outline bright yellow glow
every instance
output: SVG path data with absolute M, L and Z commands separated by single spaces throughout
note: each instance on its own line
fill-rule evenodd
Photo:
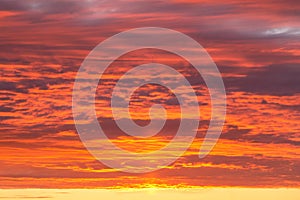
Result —
M 118 189 L 114 190 L 94 189 L 0 189 L 0 198 L 9 199 L 38 199 L 36 198 L 63 200 L 86 199 L 92 200 L 107 199 L 113 200 L 114 199 L 123 200 L 127 199 L 136 200 L 144 199 L 142 200 L 162 199 L 166 200 L 171 199 L 182 200 L 180 199 L 189 200 L 197 200 L 201 199 L 218 200 L 220 199 L 225 200 L 254 200 L 252 199 L 261 200 L 261 199 L 266 200 L 270 199 L 275 200 L 280 200 L 284 199 L 289 200 L 296 200 L 300 199 L 300 189 L 283 188 L 277 189 L 265 189 L 243 188 L 208 188 L 186 189 L 166 189 L 151 188 L 147 189 Z

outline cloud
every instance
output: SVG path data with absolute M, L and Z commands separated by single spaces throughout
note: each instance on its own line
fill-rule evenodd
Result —
M 228 89 L 234 91 L 242 91 L 252 93 L 270 95 L 277 95 L 281 96 L 288 95 L 294 95 L 299 93 L 300 89 L 299 84 L 300 86 L 300 78 L 299 80 L 300 71 L 299 64 L 282 64 L 278 65 L 274 65 L 268 66 L 264 68 L 259 69 L 255 69 L 250 72 L 244 77 L 238 78 L 240 77 L 234 78 L 225 78 L 225 83 Z
M 198 186 L 204 185 L 241 186 L 299 186 L 299 157 L 297 153 L 299 130 L 299 77 L 300 73 L 299 28 L 299 1 L 294 0 L 282 1 L 240 1 L 230 0 L 219 2 L 174 0 L 170 1 L 72 1 L 2 0 L 0 10 L 1 25 L 0 54 L 0 150 L 5 153 L 1 155 L 0 177 L 0 185 L 6 187 L 49 187 L 53 184 L 57 187 L 105 187 L 152 184 Z M 99 82 L 104 86 L 97 91 L 96 108 L 98 119 L 112 141 L 129 150 L 149 150 L 164 146 L 172 138 L 178 127 L 177 101 L 172 94 L 162 100 L 167 90 L 156 87 L 146 87 L 136 92 L 137 99 L 130 104 L 136 117 L 140 112 L 145 117 L 137 117 L 135 122 L 145 125 L 148 121 L 143 108 L 153 102 L 165 104 L 169 108 L 171 118 L 155 140 L 137 140 L 124 136 L 112 119 L 108 107 L 110 100 L 110 88 L 114 86 L 118 77 L 134 64 L 141 64 L 146 61 L 156 61 L 171 65 L 187 77 L 199 96 L 202 120 L 194 143 L 184 156 L 167 168 L 153 173 L 137 175 L 117 172 L 104 166 L 89 154 L 81 142 L 74 125 L 72 114 L 72 89 L 77 70 L 85 57 L 100 41 L 121 31 L 143 26 L 154 26 L 171 28 L 187 34 L 202 44 L 207 50 L 219 67 L 224 79 L 228 94 L 228 105 L 226 123 L 221 138 L 209 156 L 202 160 L 198 158 L 199 149 L 210 119 L 209 96 L 202 79 L 189 66 L 186 62 L 164 52 L 138 51 L 123 57 L 111 67 L 105 80 Z M 152 90 L 157 93 L 157 99 L 148 100 Z

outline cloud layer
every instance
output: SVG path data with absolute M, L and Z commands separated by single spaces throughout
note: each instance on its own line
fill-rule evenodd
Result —
M 299 1 L 244 1 L 228 0 L 220 2 L 204 1 L 183 1 L 179 0 L 165 1 L 96 1 L 92 0 L 74 1 L 41 1 L 33 0 L 25 1 L 1 0 L 0 5 L 0 138 L 0 187 L 6 188 L 33 187 L 51 188 L 110 187 L 144 187 L 151 186 L 170 187 L 217 186 L 300 187 L 299 119 L 300 73 L 300 44 Z M 169 166 L 156 172 L 138 175 L 122 173 L 104 166 L 88 153 L 77 135 L 72 116 L 72 90 L 76 73 L 82 61 L 95 46 L 106 38 L 121 31 L 144 26 L 166 27 L 180 31 L 192 37 L 205 47 L 221 71 L 227 91 L 227 118 L 220 140 L 209 156 L 200 160 L 197 155 L 210 118 L 210 103 L 208 91 L 200 76 L 196 74 L 186 61 L 171 54 L 146 50 L 137 51 L 120 58 L 109 69 L 97 92 L 97 117 L 106 129 L 111 140 L 122 148 L 132 151 L 150 151 L 160 148 L 169 142 L 178 126 L 179 109 L 173 94 L 163 88 L 149 85 L 141 88 L 132 99 L 131 108 L 137 123 L 147 124 L 149 117 L 146 113 L 152 102 L 161 103 L 168 109 L 169 125 L 154 138 L 143 140 L 136 140 L 120 132 L 115 126 L 109 107 L 110 91 L 119 76 L 131 67 L 150 61 L 163 62 L 170 65 L 187 76 L 199 96 L 202 120 L 199 127 L 197 138 L 184 156 Z

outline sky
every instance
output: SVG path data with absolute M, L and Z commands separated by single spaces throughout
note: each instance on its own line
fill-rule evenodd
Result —
M 236 0 L 214 1 L 199 0 L 137 1 L 55 0 L 51 1 L 41 0 L 0 0 L 0 162 L 0 188 L 181 188 L 191 188 L 204 186 L 264 187 L 300 187 L 300 102 L 300 49 L 300 2 L 295 0 L 240 1 Z M 129 151 L 138 152 L 145 152 L 157 150 L 169 142 L 177 128 L 180 109 L 174 95 L 166 88 L 155 85 L 143 85 L 131 99 L 132 118 L 140 125 L 147 124 L 149 120 L 148 109 L 154 103 L 162 103 L 168 110 L 168 126 L 157 135 L 146 139 L 135 139 L 124 134 L 117 128 L 109 107 L 111 91 L 120 76 L 132 67 L 149 62 L 157 62 L 171 65 L 188 77 L 197 93 L 201 111 L 201 120 L 197 131 L 197 135 L 189 149 L 175 162 L 155 172 L 140 174 L 127 173 L 107 167 L 92 156 L 83 145 L 76 130 L 72 114 L 72 91 L 77 71 L 85 58 L 94 47 L 107 38 L 120 32 L 139 27 L 163 27 L 179 31 L 191 37 L 203 46 L 217 65 L 223 78 L 227 96 L 227 114 L 222 133 L 218 142 L 209 155 L 202 159 L 198 157 L 199 150 L 207 129 L 211 115 L 211 104 L 206 86 L 187 61 L 169 52 L 147 49 L 130 52 L 118 58 L 108 69 L 96 92 L 96 111 L 99 122 L 104 128 L 113 143 Z

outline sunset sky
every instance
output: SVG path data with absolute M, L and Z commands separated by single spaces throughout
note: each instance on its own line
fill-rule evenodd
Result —
M 237 0 L 212 1 L 202 0 L 139 1 L 127 0 L 119 1 L 77 0 L 0 0 L 0 177 L 0 188 L 129 188 L 195 188 L 203 186 L 268 187 L 300 187 L 300 6 L 300 2 L 296 0 L 267 0 L 263 1 Z M 210 100 L 207 88 L 201 78 L 187 61 L 172 53 L 150 49 L 142 49 L 128 53 L 118 58 L 108 69 L 99 84 L 96 95 L 96 109 L 98 120 L 113 143 L 129 151 L 142 152 L 157 150 L 168 143 L 178 127 L 180 111 L 176 98 L 168 89 L 157 85 L 146 85 L 137 90 L 130 103 L 131 117 L 140 125 L 146 124 L 149 120 L 148 110 L 153 103 L 161 103 L 167 110 L 168 124 L 161 132 L 151 138 L 137 139 L 124 134 L 116 127 L 109 106 L 112 89 L 122 74 L 133 67 L 150 62 L 161 63 L 172 66 L 188 78 L 197 94 L 201 112 L 201 120 L 196 138 L 190 148 L 175 162 L 158 171 L 142 174 L 131 174 L 109 168 L 94 158 L 82 144 L 75 127 L 72 112 L 72 91 L 76 74 L 81 64 L 90 51 L 103 40 L 120 32 L 139 27 L 163 27 L 179 31 L 191 37 L 203 46 L 217 65 L 223 78 L 227 96 L 227 116 L 220 139 L 208 156 L 202 159 L 198 157 L 200 147 L 206 132 L 211 115 Z

